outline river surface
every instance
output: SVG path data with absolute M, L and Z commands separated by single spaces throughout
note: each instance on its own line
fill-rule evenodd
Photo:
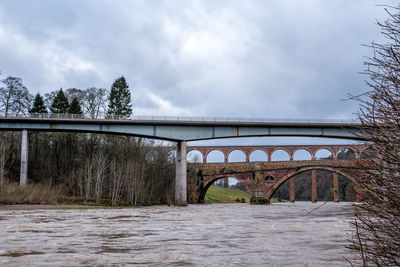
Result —
M 283 203 L 260 206 L 245 204 L 191 205 L 184 207 L 155 206 L 151 207 L 112 209 L 29 209 L 0 208 L 0 265 L 11 266 L 123 266 L 127 265 L 210 266 L 349 266 L 344 257 L 352 258 L 351 254 L 344 246 L 350 237 L 351 229 L 349 222 L 352 218 L 352 208 L 350 204 L 342 203 L 318 203 L 298 202 L 296 203 Z

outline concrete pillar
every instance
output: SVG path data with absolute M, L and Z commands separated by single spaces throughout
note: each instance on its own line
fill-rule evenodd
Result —
M 334 202 L 339 202 L 339 189 L 338 174 L 334 172 L 333 173 L 333 181 L 334 197 Z
M 186 142 L 182 141 L 177 143 L 176 160 L 176 167 L 175 190 L 175 205 L 182 206 L 186 206 L 187 204 L 187 174 L 186 151 Z
M 224 180 L 224 186 L 225 188 L 229 188 L 229 182 L 228 177 L 225 177 Z
M 317 202 L 317 181 L 316 170 L 312 170 L 312 201 L 313 203 Z
M 22 186 L 26 185 L 27 181 L 28 165 L 28 132 L 27 130 L 23 130 L 22 132 L 21 149 L 21 158 L 20 177 L 20 185 Z
M 290 202 L 294 202 L 295 200 L 295 183 L 294 178 L 291 178 L 290 181 Z

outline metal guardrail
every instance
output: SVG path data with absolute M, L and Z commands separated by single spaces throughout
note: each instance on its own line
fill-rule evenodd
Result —
M 350 124 L 357 124 L 358 122 L 354 120 L 346 120 L 324 119 L 292 119 L 270 118 L 251 118 L 229 117 L 211 117 L 189 116 L 163 116 L 141 115 L 122 116 L 118 115 L 108 115 L 97 118 L 92 118 L 89 116 L 81 114 L 65 114 L 57 113 L 49 114 L 45 113 L 19 114 L 8 114 L 0 113 L 0 118 L 31 118 L 54 119 L 66 119 L 77 120 L 81 119 L 90 120 L 111 120 L 134 121 L 160 121 L 205 122 L 228 122 L 251 123 L 318 123 L 322 124 L 327 123 Z

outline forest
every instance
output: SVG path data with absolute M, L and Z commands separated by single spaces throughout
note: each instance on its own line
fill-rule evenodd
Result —
M 0 132 L 0 181 L 1 189 L 0 202 L 10 203 L 76 202 L 94 203 L 102 205 L 138 205 L 171 204 L 174 200 L 174 183 L 175 175 L 174 154 L 168 153 L 164 143 L 158 143 L 152 140 L 135 137 L 97 134 L 29 132 L 29 184 L 27 189 L 36 193 L 16 192 L 19 178 L 21 132 Z M 84 89 L 70 88 L 66 90 L 61 89 L 48 93 L 43 98 L 38 92 L 34 98 L 23 84 L 21 78 L 9 77 L 1 81 L 3 85 L 0 89 L 0 111 L 6 116 L 14 115 L 21 116 L 51 116 L 68 114 L 76 116 L 85 116 L 95 119 L 116 116 L 129 117 L 132 113 L 131 93 L 125 78 L 122 76 L 115 80 L 110 90 L 102 88 L 92 88 Z M 331 172 L 317 172 L 318 194 L 319 200 L 333 200 Z M 311 200 L 311 174 L 307 172 L 295 177 L 296 191 L 296 200 Z M 341 200 L 352 201 L 355 196 L 352 183 L 343 177 L 339 177 Z M 277 190 L 274 197 L 281 199 L 289 199 L 288 182 Z M 189 202 L 195 202 L 195 188 L 189 187 Z M 189 170 L 189 179 L 196 179 L 194 170 Z

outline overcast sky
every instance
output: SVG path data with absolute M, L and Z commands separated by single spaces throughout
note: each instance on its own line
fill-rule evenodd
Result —
M 121 75 L 125 76 L 132 91 L 135 114 L 170 115 L 262 117 L 269 118 L 354 118 L 358 103 L 343 100 L 350 94 L 358 94 L 367 90 L 362 74 L 364 57 L 371 54 L 370 50 L 361 45 L 382 40 L 375 19 L 383 20 L 387 16 L 380 4 L 396 5 L 398 1 L 338 0 L 247 1 L 243 0 L 179 1 L 67 0 L 0 0 L 0 62 L 1 78 L 12 76 L 20 77 L 32 93 L 45 93 L 59 89 L 96 87 L 109 88 L 114 80 Z

